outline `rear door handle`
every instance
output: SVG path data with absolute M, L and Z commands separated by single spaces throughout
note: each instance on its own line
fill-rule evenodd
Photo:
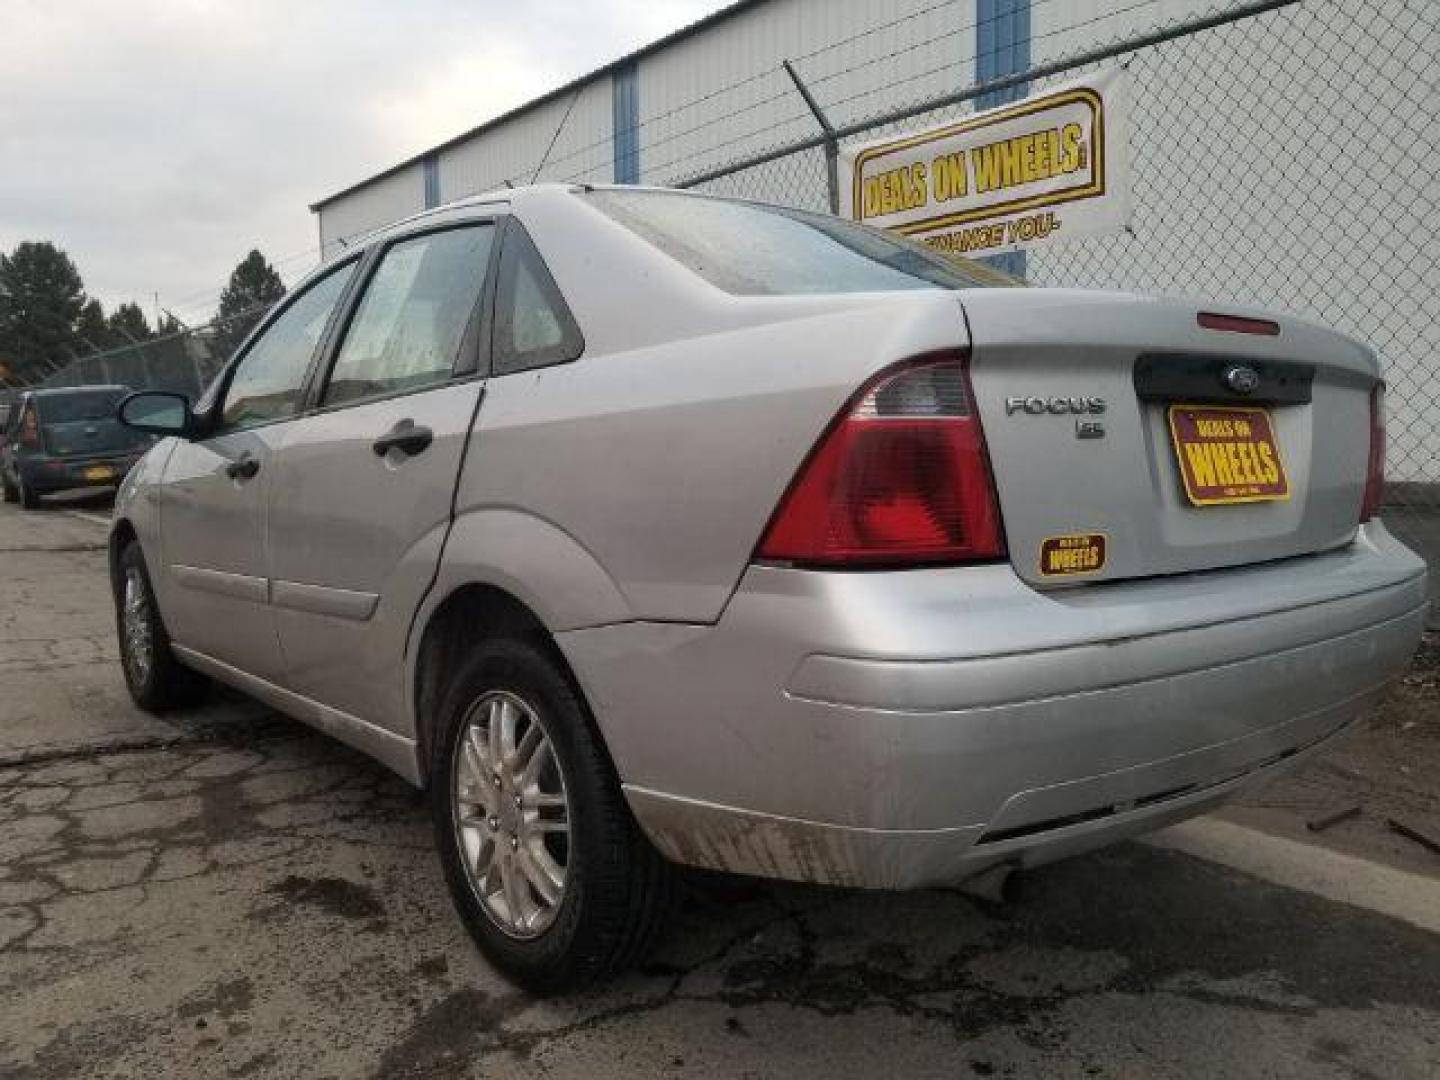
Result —
M 398 450 L 406 456 L 414 456 L 424 452 L 431 444 L 434 438 L 432 430 L 427 427 L 417 425 L 409 418 L 399 421 L 391 431 L 377 439 L 372 445 L 377 456 L 384 456 L 392 449 Z
M 260 461 L 250 453 L 245 452 L 237 459 L 226 464 L 225 469 L 226 475 L 232 479 L 249 479 L 255 476 L 260 469 Z

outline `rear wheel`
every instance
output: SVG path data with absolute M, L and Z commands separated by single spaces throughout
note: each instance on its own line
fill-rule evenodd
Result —
M 122 666 L 130 695 L 137 705 L 149 711 L 161 711 L 198 703 L 208 688 L 208 682 L 202 675 L 182 665 L 173 652 L 168 634 L 162 621 L 138 541 L 132 540 L 124 547 L 119 560 L 120 576 L 116 592 L 117 626 Z
M 641 834 L 621 794 L 617 778 L 581 700 L 554 658 L 540 645 L 522 640 L 497 640 L 475 649 L 452 680 L 442 708 L 430 786 L 437 845 L 452 895 L 465 924 L 486 957 L 516 983 L 540 993 L 576 988 L 635 961 L 653 940 L 668 909 L 670 869 Z

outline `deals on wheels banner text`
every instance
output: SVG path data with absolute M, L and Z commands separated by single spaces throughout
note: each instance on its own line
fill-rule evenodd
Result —
M 973 114 L 955 122 L 843 149 L 842 202 L 852 219 L 893 230 L 956 254 L 987 254 L 1040 246 L 1082 235 L 1121 231 L 1129 225 L 1127 133 L 1129 77 L 1125 68 L 1113 68 L 998 108 Z

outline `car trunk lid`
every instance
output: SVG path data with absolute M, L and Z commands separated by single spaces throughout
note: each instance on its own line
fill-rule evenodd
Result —
M 1370 394 L 1377 381 L 1374 355 L 1355 341 L 1302 320 L 1187 301 L 1064 290 L 1031 289 L 966 292 L 962 300 L 972 339 L 971 376 L 991 460 L 1012 564 L 1021 576 L 1038 586 L 1171 574 L 1279 559 L 1337 547 L 1353 539 L 1365 488 L 1370 434 Z

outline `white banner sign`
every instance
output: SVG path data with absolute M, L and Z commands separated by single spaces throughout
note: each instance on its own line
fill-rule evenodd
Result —
M 1129 78 L 1126 69 L 1114 68 L 945 125 L 846 148 L 842 152 L 842 207 L 854 219 L 894 230 L 953 253 L 979 255 L 1039 246 L 1081 235 L 1121 231 L 1129 225 L 1127 131 Z

